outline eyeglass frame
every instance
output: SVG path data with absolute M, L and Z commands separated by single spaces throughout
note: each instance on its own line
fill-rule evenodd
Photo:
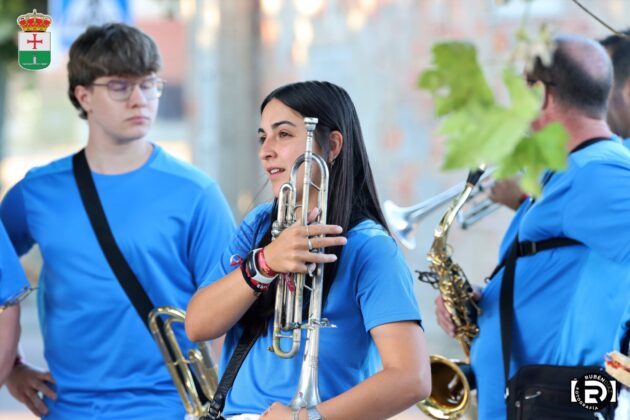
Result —
M 95 86 L 106 87 L 110 99 L 117 102 L 124 102 L 129 100 L 133 93 L 136 86 L 139 86 L 144 97 L 148 100 L 159 99 L 162 95 L 166 81 L 156 76 L 145 78 L 140 81 L 132 82 L 126 79 L 113 79 L 103 83 L 91 83 L 90 86 Z M 120 83 L 123 82 L 129 84 L 131 88 L 125 98 L 116 98 L 112 96 L 116 94 L 114 89 L 111 86 L 112 83 Z M 156 83 L 156 87 L 158 88 L 156 96 L 147 97 L 146 92 L 142 89 L 141 84 L 147 81 L 152 81 Z

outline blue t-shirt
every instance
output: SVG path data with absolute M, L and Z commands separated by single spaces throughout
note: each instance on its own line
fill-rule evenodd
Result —
M 515 216 L 502 244 L 500 256 L 504 254 L 517 232 L 521 241 L 538 241 L 554 237 L 570 237 L 585 245 L 557 248 L 518 259 L 515 273 L 513 343 L 511 363 L 511 376 L 523 365 L 532 364 L 576 365 L 602 365 L 620 322 L 621 315 L 630 298 L 630 180 L 630 153 L 618 140 L 599 142 L 570 154 L 566 171 L 553 175 L 543 189 L 541 197 L 527 210 L 529 202 L 524 203 Z M 505 419 L 504 387 L 499 314 L 499 295 L 503 274 L 502 269 L 484 289 L 480 301 L 482 312 L 478 320 L 480 332 L 471 349 L 471 359 L 477 382 L 480 419 Z
M 9 239 L 2 223 L 0 223 L 0 305 L 7 303 L 7 301 L 12 300 L 16 297 L 28 287 L 28 282 L 14 249 Z
M 420 321 L 420 313 L 413 291 L 413 280 L 405 261 L 395 242 L 381 226 L 370 220 L 364 220 L 347 233 L 348 242 L 343 249 L 337 274 L 322 312 L 323 317 L 338 327 L 320 329 L 319 378 L 319 391 L 323 402 L 346 391 L 376 372 L 381 362 L 369 332 L 371 328 L 387 323 L 407 320 Z M 270 351 L 273 322 L 271 319 L 267 334 L 257 340 L 244 362 L 227 397 L 224 415 L 247 413 L 261 413 L 276 400 L 287 405 L 296 392 L 300 369 L 302 362 L 306 334 L 302 332 L 302 342 L 299 353 L 293 359 L 282 359 Z M 252 211 L 240 225 L 236 238 L 222 256 L 220 262 L 202 286 L 209 285 L 235 269 L 230 263 L 230 256 L 237 255 L 243 257 L 255 247 L 266 231 L 270 222 L 271 204 L 263 204 Z M 235 326 L 227 333 L 220 364 L 221 376 L 242 332 L 240 326 Z
M 621 318 L 621 322 L 618 329 L 612 348 L 613 350 L 620 351 L 621 349 L 622 342 L 630 333 L 630 302 L 624 312 Z
M 26 253 L 36 242 L 40 247 L 44 262 L 40 277 L 39 308 L 46 360 L 56 383 L 58 401 L 45 400 L 50 410 L 47 419 L 154 419 L 158 418 L 181 419 L 185 413 L 158 347 L 114 275 L 103 254 L 84 208 L 73 176 L 70 156 L 31 171 L 6 195 L 0 214 L 18 254 Z M 230 210 L 218 185 L 199 170 L 171 156 L 155 145 L 152 154 L 146 163 L 138 169 L 119 175 L 92 174 L 112 232 L 125 258 L 143 286 L 154 305 L 184 308 L 198 286 L 209 274 L 234 232 L 234 222 Z

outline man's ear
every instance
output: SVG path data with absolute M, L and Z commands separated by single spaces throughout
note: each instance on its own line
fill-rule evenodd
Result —
M 75 97 L 85 112 L 88 114 L 91 112 L 91 107 L 92 91 L 86 87 L 81 85 L 77 85 L 74 89 L 74 93 Z
M 335 130 L 330 133 L 329 140 L 330 149 L 328 159 L 329 163 L 330 162 L 334 161 L 339 155 L 343 146 L 344 138 L 340 131 Z

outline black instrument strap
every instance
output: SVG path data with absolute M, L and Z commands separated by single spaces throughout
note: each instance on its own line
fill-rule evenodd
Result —
M 628 355 L 630 351 L 629 346 L 630 348 L 630 320 L 627 320 L 625 326 L 626 330 L 624 336 L 622 337 L 620 349 L 621 351 L 624 355 Z
M 542 251 L 565 246 L 576 245 L 583 244 L 579 241 L 564 237 L 559 237 L 535 242 L 533 241 L 525 241 L 510 245 L 516 247 L 516 258 L 526 256 L 530 256 Z M 492 279 L 502 267 L 507 267 L 507 262 L 510 252 L 510 248 L 501 261 L 487 278 Z
M 145 325 L 149 331 L 148 318 L 150 311 L 155 307 L 124 257 L 114 238 L 97 192 L 85 154 L 85 148 L 72 157 L 74 177 L 78 186 L 82 201 L 100 245 L 105 256 L 113 272 Z
M 506 392 L 508 388 L 512 341 L 512 327 L 514 311 L 513 305 L 514 293 L 514 280 L 517 258 L 524 256 L 530 256 L 542 251 L 567 246 L 581 245 L 582 243 L 573 239 L 565 237 L 560 237 L 552 238 L 536 242 L 528 241 L 520 242 L 517 235 L 502 261 L 496 266 L 492 273 L 488 278 L 491 279 L 496 275 L 501 268 L 505 267 L 500 292 L 500 318 L 503 362 Z M 610 138 L 600 137 L 595 137 L 584 141 L 569 153 L 573 153 L 588 147 L 601 141 L 611 140 Z M 548 183 L 555 172 L 547 172 L 542 180 L 543 187 Z M 626 338 L 630 341 L 630 334 L 626 334 Z
M 505 268 L 500 291 L 500 321 L 503 361 L 504 372 L 506 391 L 509 380 L 509 374 L 512 344 L 512 327 L 514 311 L 513 309 L 514 289 L 514 282 L 516 263 L 519 256 L 530 256 L 542 251 L 560 247 L 581 245 L 581 242 L 569 238 L 563 237 L 553 238 L 536 242 L 527 241 L 519 243 L 518 234 L 509 249 L 503 261 L 495 269 L 495 274 L 504 264 Z
M 221 413 L 224 407 L 227 394 L 232 387 L 239 370 L 257 338 L 248 328 L 245 328 L 222 376 L 213 399 L 210 403 L 209 411 L 207 415 L 203 416 L 200 420 L 219 420 L 223 419 Z

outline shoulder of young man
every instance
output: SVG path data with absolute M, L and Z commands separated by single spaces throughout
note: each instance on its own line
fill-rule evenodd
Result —
M 150 164 L 152 169 L 181 178 L 183 182 L 190 182 L 204 189 L 214 185 L 218 185 L 216 181 L 199 168 L 190 163 L 180 159 L 167 152 L 159 146 L 156 145 L 156 155 L 154 160 Z
M 28 181 L 35 180 L 42 177 L 51 176 L 57 175 L 63 173 L 72 173 L 72 154 L 52 161 L 46 164 L 38 166 L 33 167 L 25 174 L 24 179 Z

